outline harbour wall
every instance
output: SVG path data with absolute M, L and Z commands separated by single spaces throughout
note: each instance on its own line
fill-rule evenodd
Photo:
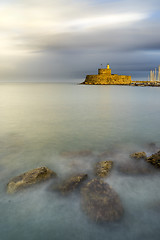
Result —
M 122 75 L 112 74 L 100 74 L 96 75 L 87 75 L 85 80 L 83 84 L 100 85 L 130 85 L 132 83 L 131 76 Z

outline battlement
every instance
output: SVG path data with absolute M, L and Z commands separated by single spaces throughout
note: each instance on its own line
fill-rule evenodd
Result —
M 98 74 L 96 75 L 87 75 L 85 81 L 84 80 L 83 84 L 98 85 L 130 85 L 132 83 L 131 76 L 121 75 L 115 74 L 111 74 L 111 70 L 109 65 L 108 63 L 107 68 L 104 68 L 98 69 Z
M 111 69 L 110 69 L 104 68 L 106 69 L 98 69 L 98 74 L 101 75 L 102 74 L 111 75 Z

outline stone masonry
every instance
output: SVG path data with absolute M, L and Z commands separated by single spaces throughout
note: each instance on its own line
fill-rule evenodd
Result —
M 107 68 L 102 69 L 98 69 L 98 74 L 96 75 L 87 75 L 85 80 L 82 84 L 99 85 L 130 85 L 132 83 L 131 76 L 121 75 L 115 74 L 111 74 L 111 70 L 109 65 L 107 65 Z

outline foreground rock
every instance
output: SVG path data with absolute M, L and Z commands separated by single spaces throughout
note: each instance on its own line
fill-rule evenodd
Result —
M 84 157 L 92 156 L 92 154 L 93 156 L 92 151 L 88 150 L 81 150 L 83 151 L 79 151 L 67 152 L 62 152 L 61 155 L 63 157 L 69 158 Z
M 88 176 L 87 174 L 80 174 L 75 176 L 74 176 L 68 179 L 61 184 L 57 189 L 58 190 L 63 194 L 67 194 L 71 192 L 77 188 L 82 184 L 82 182 L 86 180 Z
M 92 156 L 92 154 L 93 156 L 92 151 L 88 150 L 84 150 L 80 151 L 72 151 L 62 152 L 61 155 L 63 157 L 69 158 L 84 157 Z
M 152 142 L 148 144 L 147 143 L 147 147 L 146 145 L 148 151 L 155 152 L 158 150 L 158 145 L 157 147 L 156 143 Z
M 132 158 L 137 159 L 146 159 L 147 157 L 146 153 L 144 152 L 136 152 L 132 154 L 130 154 L 131 159 Z
M 154 167 L 159 168 L 160 168 L 160 151 L 156 152 L 158 153 L 153 154 L 149 157 L 147 158 L 147 162 L 151 163 Z
M 156 201 L 151 202 L 153 203 L 148 204 L 147 208 L 148 206 L 148 209 L 155 211 L 159 213 L 160 211 L 160 200 L 156 200 Z
M 150 167 L 152 166 L 148 166 L 144 164 L 140 164 L 128 163 L 122 163 L 124 164 L 119 164 L 117 167 L 117 169 L 120 173 L 128 175 L 144 175 L 154 173 L 154 169 L 152 168 Z
M 102 160 L 103 160 L 109 157 L 113 157 L 116 153 L 116 149 L 112 149 L 114 150 L 110 150 L 103 152 L 97 156 L 101 159 Z
M 98 162 L 96 165 L 95 170 L 97 176 L 100 177 L 107 177 L 105 176 L 109 175 L 110 172 L 112 168 L 113 164 L 113 162 L 111 161 L 100 161 L 102 162 Z
M 30 186 L 37 183 L 44 181 L 56 176 L 56 173 L 46 167 L 39 167 L 41 168 L 37 168 L 24 173 L 10 180 L 10 181 L 7 185 L 7 192 L 10 193 L 14 193 L 20 190 Z
M 97 222 L 109 222 L 119 220 L 122 216 L 124 211 L 119 197 L 117 193 L 106 183 L 105 183 L 101 180 L 97 179 L 93 179 L 84 186 L 81 191 L 82 195 L 82 208 L 91 219 Z

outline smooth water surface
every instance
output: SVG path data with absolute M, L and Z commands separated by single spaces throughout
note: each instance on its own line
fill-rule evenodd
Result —
M 0 84 L 0 211 L 0 240 L 30 239 L 39 240 L 43 239 L 66 240 L 72 239 L 77 240 L 100 240 L 104 239 L 115 240 L 138 240 L 142 239 L 153 240 L 160 239 L 159 227 L 160 215 L 160 208 L 159 173 L 152 175 L 136 176 L 121 174 L 115 170 L 105 181 L 113 187 L 121 198 L 125 211 L 122 221 L 102 225 L 92 222 L 81 209 L 80 194 L 76 192 L 67 197 L 63 197 L 50 189 L 53 180 L 13 195 L 6 195 L 6 185 L 11 178 L 31 169 L 43 166 L 47 166 L 56 172 L 60 179 L 79 173 L 88 173 L 90 178 L 94 177 L 94 163 L 100 160 L 99 156 L 108 150 L 114 154 L 105 159 L 120 163 L 130 161 L 129 154 L 135 151 L 145 151 L 149 157 L 154 151 L 149 147 L 151 143 L 155 143 L 157 151 L 160 146 L 159 122 L 160 118 L 160 88 L 117 86 L 87 86 L 71 84 L 24 84 Z M 84 151 L 91 150 L 93 155 L 85 157 L 80 155 L 75 158 L 65 156 L 64 152 L 77 151 Z

